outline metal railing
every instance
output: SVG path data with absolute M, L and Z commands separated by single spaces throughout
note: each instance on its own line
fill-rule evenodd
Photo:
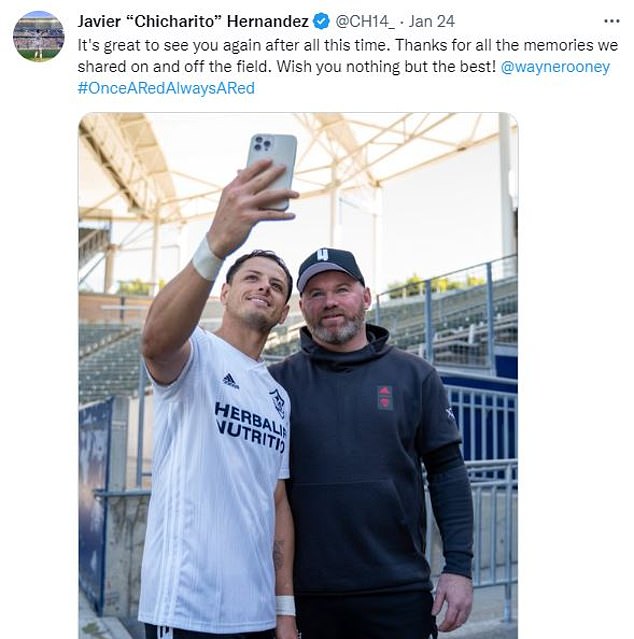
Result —
M 504 459 L 502 460 L 467 461 L 466 465 L 470 478 L 474 510 L 473 579 L 474 588 L 497 586 L 504 585 L 504 604 L 503 621 L 508 622 L 512 621 L 512 586 L 518 582 L 517 567 L 517 549 L 518 511 L 517 507 L 518 465 L 517 459 Z M 431 565 L 443 569 L 439 564 L 441 551 L 439 545 L 437 529 L 433 517 L 429 495 L 426 494 L 427 535 L 426 556 Z
M 446 385 L 448 400 L 454 414 L 462 440 L 462 449 L 465 460 L 481 460 L 508 459 L 517 457 L 518 423 L 517 417 L 518 405 L 518 393 L 450 385 Z
M 517 256 L 513 255 L 389 290 L 375 296 L 373 306 L 366 315 L 367 321 L 387 327 L 391 334 L 391 343 L 403 349 L 415 351 L 435 365 L 452 365 L 483 370 L 495 374 L 494 343 L 517 344 Z M 304 323 L 301 319 L 296 323 L 271 331 L 263 355 L 272 360 L 290 354 L 298 349 L 299 330 Z
M 466 465 L 471 485 L 474 512 L 473 583 L 475 588 L 504 586 L 504 622 L 512 621 L 513 584 L 518 582 L 517 566 L 518 496 L 518 459 L 504 459 L 466 460 Z M 136 497 L 150 494 L 151 489 L 142 487 L 142 478 L 151 476 L 151 472 L 142 472 L 143 434 L 139 432 L 137 455 L 135 486 L 126 485 L 126 447 L 129 419 L 128 400 L 124 398 L 120 408 L 113 412 L 112 400 L 96 403 L 80 410 L 80 450 L 87 453 L 80 455 L 80 477 L 89 478 L 81 482 L 80 503 L 88 523 L 95 497 L 102 508 L 104 499 L 111 497 Z M 442 547 L 433 514 L 428 490 L 426 490 L 426 513 L 427 521 L 426 556 L 436 576 L 442 569 Z M 89 538 L 86 532 L 93 529 L 86 523 L 81 539 L 85 548 L 84 556 L 90 558 L 92 550 L 103 546 L 103 539 Z M 104 450 L 112 448 L 111 428 L 118 445 L 117 452 L 104 455 Z M 89 463 L 99 464 L 101 474 L 93 472 L 87 465 Z M 85 568 L 92 564 L 87 560 L 83 562 Z M 93 573 L 87 572 L 88 582 Z M 115 476 L 121 478 L 116 482 L 112 481 Z M 106 473 L 111 476 L 106 484 Z M 93 458 L 89 453 L 94 450 Z
M 368 314 L 368 320 L 386 327 L 391 331 L 391 342 L 404 349 L 417 350 L 431 363 L 437 365 L 445 364 L 486 369 L 495 374 L 494 342 L 517 343 L 517 254 L 480 264 L 458 271 L 410 283 L 377 295 L 373 307 Z

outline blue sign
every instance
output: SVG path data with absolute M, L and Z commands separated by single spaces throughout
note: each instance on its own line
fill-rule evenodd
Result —
M 113 402 L 112 398 L 103 402 L 92 404 L 79 410 L 79 580 L 83 591 L 98 614 L 102 614 L 103 606 L 105 558 L 106 521 L 106 500 L 96 498 L 94 490 L 106 490 L 108 483 L 109 449 Z

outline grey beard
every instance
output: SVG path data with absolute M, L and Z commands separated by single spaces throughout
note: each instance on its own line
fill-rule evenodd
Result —
M 344 344 L 353 338 L 362 329 L 364 321 L 364 314 L 347 321 L 343 327 L 331 329 L 323 327 L 319 325 L 310 326 L 310 331 L 313 336 L 323 343 L 338 345 Z

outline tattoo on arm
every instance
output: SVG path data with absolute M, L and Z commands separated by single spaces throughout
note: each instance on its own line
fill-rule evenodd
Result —
M 273 550 L 273 558 L 275 569 L 278 570 L 283 566 L 283 556 L 282 547 L 285 541 L 281 540 L 275 540 Z

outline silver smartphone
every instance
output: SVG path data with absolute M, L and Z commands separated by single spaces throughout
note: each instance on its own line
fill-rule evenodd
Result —
M 266 158 L 272 159 L 274 165 L 286 165 L 286 171 L 267 187 L 267 190 L 282 188 L 291 189 L 296 154 L 297 142 L 296 136 L 290 135 L 257 133 L 251 137 L 247 162 L 247 167 L 258 160 Z M 288 198 L 270 204 L 268 208 L 279 210 L 286 210 L 289 206 Z

